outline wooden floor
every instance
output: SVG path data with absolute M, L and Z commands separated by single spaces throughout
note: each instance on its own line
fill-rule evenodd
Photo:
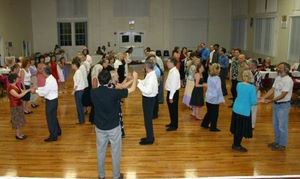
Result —
M 165 124 L 169 123 L 169 117 L 166 103 L 160 106 L 159 119 L 154 120 L 155 143 L 151 146 L 140 146 L 138 142 L 145 134 L 141 101 L 141 94 L 138 90 L 124 102 L 123 111 L 126 137 L 123 141 L 121 172 L 128 178 L 169 178 L 178 177 L 185 178 L 216 176 L 250 176 L 273 175 L 295 175 L 300 174 L 300 112 L 299 107 L 292 106 L 289 123 L 289 139 L 287 151 L 271 151 L 266 144 L 273 141 L 272 114 L 272 105 L 259 105 L 257 123 L 253 139 L 243 140 L 243 145 L 249 149 L 248 153 L 238 153 L 231 150 L 232 136 L 229 131 L 231 116 L 231 109 L 227 107 L 232 103 L 226 97 L 226 104 L 221 106 L 218 125 L 221 130 L 218 134 L 200 128 L 200 122 L 190 116 L 191 111 L 180 102 L 179 109 L 179 129 L 175 132 L 165 132 Z M 71 77 L 69 76 L 67 93 L 59 96 L 59 105 L 58 116 L 62 129 L 62 135 L 56 143 L 46 143 L 42 140 L 48 136 L 44 108 L 44 102 L 39 100 L 40 107 L 33 109 L 33 114 L 26 116 L 27 124 L 24 129 L 24 133 L 29 136 L 26 141 L 15 141 L 15 131 L 11 129 L 9 103 L 6 97 L 0 99 L 0 176 L 4 177 L 13 176 L 29 177 L 88 178 L 97 178 L 97 163 L 94 127 L 88 123 L 81 126 L 76 125 L 76 112 L 74 98 L 71 94 Z M 107 176 L 111 176 L 112 162 L 108 151 L 106 163 Z M 201 117 L 205 115 L 206 107 L 200 109 Z M 180 100 L 184 91 L 180 90 Z

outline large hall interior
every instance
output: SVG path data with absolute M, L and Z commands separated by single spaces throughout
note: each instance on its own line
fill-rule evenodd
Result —
M 0 0 L 0 179 L 23 178 L 29 179 L 36 178 L 126 178 L 130 179 L 147 178 L 300 178 L 300 0 Z

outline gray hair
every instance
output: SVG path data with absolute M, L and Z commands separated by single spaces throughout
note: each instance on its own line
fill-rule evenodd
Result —
M 52 73 L 52 71 L 50 67 L 48 66 L 47 66 L 43 68 L 44 73 L 48 75 L 51 75 Z
M 284 66 L 285 71 L 288 73 L 290 70 L 290 65 L 289 64 L 285 62 L 281 62 L 278 66 L 283 64 Z
M 147 59 L 145 63 L 145 66 L 148 68 L 153 70 L 155 65 L 155 58 L 153 57 L 151 57 Z
M 255 60 L 253 59 L 249 61 L 249 63 L 254 65 L 256 68 L 258 66 L 258 62 Z

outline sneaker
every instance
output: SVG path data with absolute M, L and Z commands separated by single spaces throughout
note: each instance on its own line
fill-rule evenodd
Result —
M 272 151 L 283 151 L 287 148 L 284 146 L 282 146 L 278 144 L 279 145 L 276 145 L 272 146 Z
M 270 143 L 269 142 L 268 147 L 271 148 L 274 146 L 279 145 L 278 143 L 274 142 Z

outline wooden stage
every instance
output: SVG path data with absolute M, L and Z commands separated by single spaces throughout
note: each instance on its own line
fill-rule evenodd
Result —
M 123 103 L 123 112 L 126 137 L 123 141 L 121 171 L 126 178 L 185 178 L 231 176 L 271 176 L 278 178 L 274 175 L 300 175 L 300 112 L 299 107 L 292 106 L 289 123 L 289 141 L 286 151 L 272 151 L 267 147 L 268 143 L 273 141 L 272 115 L 272 105 L 260 104 L 258 108 L 258 117 L 253 139 L 243 140 L 242 144 L 248 149 L 248 153 L 238 153 L 231 149 L 233 138 L 229 131 L 231 116 L 230 100 L 226 97 L 226 104 L 221 106 L 218 126 L 222 131 L 218 133 L 213 133 L 200 127 L 200 122 L 191 117 L 191 111 L 180 102 L 179 123 L 179 129 L 174 132 L 166 132 L 165 125 L 170 122 L 166 103 L 160 106 L 159 119 L 154 120 L 155 144 L 148 146 L 139 146 L 139 139 L 145 136 L 141 98 L 141 94 L 138 89 Z M 74 125 L 77 121 L 74 98 L 71 94 L 71 74 L 67 85 L 67 93 L 60 94 L 58 116 L 62 129 L 62 135 L 57 142 L 45 143 L 44 139 L 48 136 L 43 100 L 39 100 L 40 107 L 33 109 L 33 114 L 26 116 L 27 124 L 24 129 L 24 133 L 29 137 L 24 141 L 15 141 L 15 131 L 11 129 L 8 97 L 0 98 L 0 178 L 17 177 L 68 178 L 98 178 L 97 165 L 95 131 L 93 126 L 88 122 L 84 125 Z M 109 178 L 112 170 L 110 152 L 107 152 L 106 169 Z M 204 107 L 199 110 L 202 118 L 205 114 L 206 108 Z M 182 101 L 183 90 L 180 90 L 180 98 Z M 228 82 L 228 89 L 230 92 L 230 86 Z M 88 121 L 88 115 L 85 120 Z

